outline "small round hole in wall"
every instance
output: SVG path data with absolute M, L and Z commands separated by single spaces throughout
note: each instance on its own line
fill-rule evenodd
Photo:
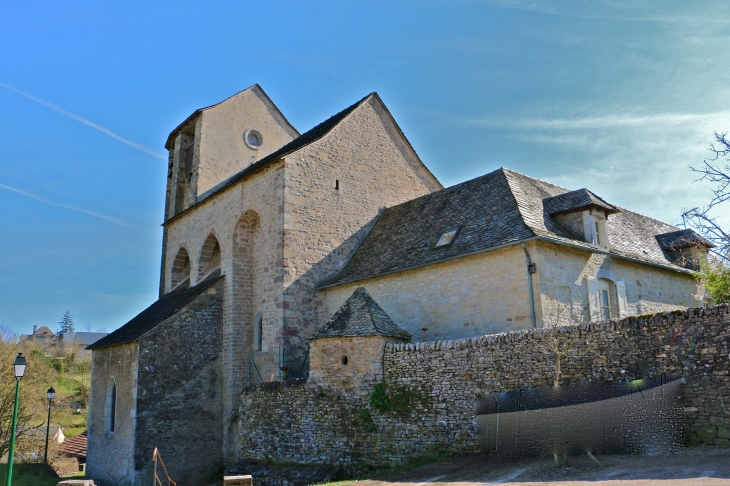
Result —
M 252 128 L 247 130 L 243 134 L 243 139 L 245 143 L 250 149 L 254 150 L 258 150 L 261 146 L 263 142 L 263 135 L 257 130 Z
M 346 355 L 342 355 L 341 357 L 341 361 L 342 365 L 347 365 L 348 363 L 348 357 Z

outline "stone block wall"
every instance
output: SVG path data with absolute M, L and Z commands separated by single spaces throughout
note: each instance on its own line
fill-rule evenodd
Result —
M 381 210 L 443 188 L 422 164 L 377 96 L 373 95 L 361 104 L 324 137 L 286 157 L 284 223 L 284 334 L 289 344 L 301 343 L 330 317 L 323 292 L 317 292 L 317 286 L 337 273 L 345 264 Z
M 509 247 L 434 264 L 423 267 L 325 289 L 328 315 L 333 315 L 359 286 L 364 287 L 395 323 L 413 336 L 413 341 L 424 341 L 454 339 L 477 335 L 519 330 L 531 328 L 528 274 L 525 254 L 521 246 L 515 245 Z M 536 278 L 533 285 L 536 296 L 536 305 L 539 305 L 538 286 Z M 536 241 L 527 244 L 530 251 L 536 248 Z
M 478 438 L 477 403 L 492 393 L 553 384 L 557 359 L 551 349 L 556 342 L 568 350 L 561 361 L 561 382 L 632 379 L 665 374 L 685 378 L 684 397 L 689 440 L 722 446 L 730 445 L 726 437 L 730 429 L 730 306 L 722 305 L 707 309 L 699 308 L 548 330 L 524 331 L 449 341 L 386 345 L 383 354 L 383 383 L 390 397 L 390 408 L 382 411 L 372 406 L 369 394 L 360 390 L 342 388 L 337 382 L 317 384 L 300 381 L 249 387 L 242 391 L 239 442 L 241 458 L 301 463 L 356 465 L 397 463 L 433 454 L 477 452 L 483 447 Z
M 105 486 L 129 485 L 134 474 L 134 449 L 136 426 L 136 406 L 137 402 L 136 387 L 138 375 L 138 343 L 129 343 L 95 350 L 92 354 L 92 366 L 88 426 L 87 459 L 87 477 L 102 479 L 97 484 Z M 110 426 L 107 422 L 108 388 L 112 382 L 116 387 L 116 417 L 114 431 L 109 431 Z
M 152 454 L 155 447 L 159 449 L 171 476 L 180 486 L 206 484 L 213 474 L 220 472 L 223 466 L 223 451 L 221 447 L 223 432 L 220 425 L 223 406 L 223 376 L 221 353 L 224 280 L 220 280 L 181 311 L 142 337 L 139 343 L 139 365 L 136 414 L 137 430 L 134 454 L 135 471 L 133 484 L 148 484 L 152 477 Z

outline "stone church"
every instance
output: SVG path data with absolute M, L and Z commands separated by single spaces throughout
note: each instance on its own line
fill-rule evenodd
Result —
M 606 202 L 587 188 L 572 191 L 504 168 L 445 189 L 420 159 L 377 93 L 373 93 L 301 135 L 257 84 L 213 106 L 197 110 L 172 131 L 165 144 L 169 152 L 159 299 L 122 327 L 90 346 L 93 351 L 87 475 L 103 486 L 149 484 L 153 448 L 159 448 L 177 484 L 201 485 L 239 457 L 238 425 L 241 388 L 250 384 L 304 377 L 327 359 L 311 355 L 309 345 L 336 332 L 386 332 L 400 340 L 435 341 L 702 305 L 692 273 L 711 244 L 689 230 L 683 230 Z M 330 320 L 334 316 L 348 325 L 339 328 Z M 321 354 L 331 347 L 311 346 Z

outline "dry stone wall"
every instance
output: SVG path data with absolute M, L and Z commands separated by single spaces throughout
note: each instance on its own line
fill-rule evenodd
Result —
M 553 384 L 556 358 L 552 350 L 557 342 L 567 352 L 561 362 L 561 382 L 632 379 L 665 374 L 686 379 L 683 396 L 689 441 L 730 447 L 730 306 L 722 305 L 707 309 L 699 308 L 549 330 L 523 331 L 458 340 L 386 345 L 383 352 L 384 398 L 383 388 L 373 388 L 369 394 L 357 389 L 346 390 L 333 384 L 315 384 L 304 380 L 247 387 L 242 391 L 239 441 L 241 458 L 312 464 L 338 464 L 353 468 L 363 465 L 394 464 L 429 455 L 448 453 L 476 452 L 482 449 L 477 432 L 477 403 L 491 393 Z

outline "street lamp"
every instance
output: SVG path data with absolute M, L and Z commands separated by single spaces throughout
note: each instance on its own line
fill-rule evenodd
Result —
M 55 395 L 55 391 L 52 387 L 47 390 L 48 404 L 48 412 L 47 429 L 45 449 L 44 456 L 44 464 L 47 465 L 47 458 L 49 438 L 50 421 L 51 411 L 51 404 L 53 399 Z
M 11 486 L 15 444 L 18 412 L 20 382 L 25 372 L 27 365 L 27 361 L 20 352 L 15 359 L 13 365 L 14 375 L 16 379 L 16 386 L 13 417 L 12 422 L 11 435 L 8 459 L 8 466 L 7 471 L 6 486 Z

